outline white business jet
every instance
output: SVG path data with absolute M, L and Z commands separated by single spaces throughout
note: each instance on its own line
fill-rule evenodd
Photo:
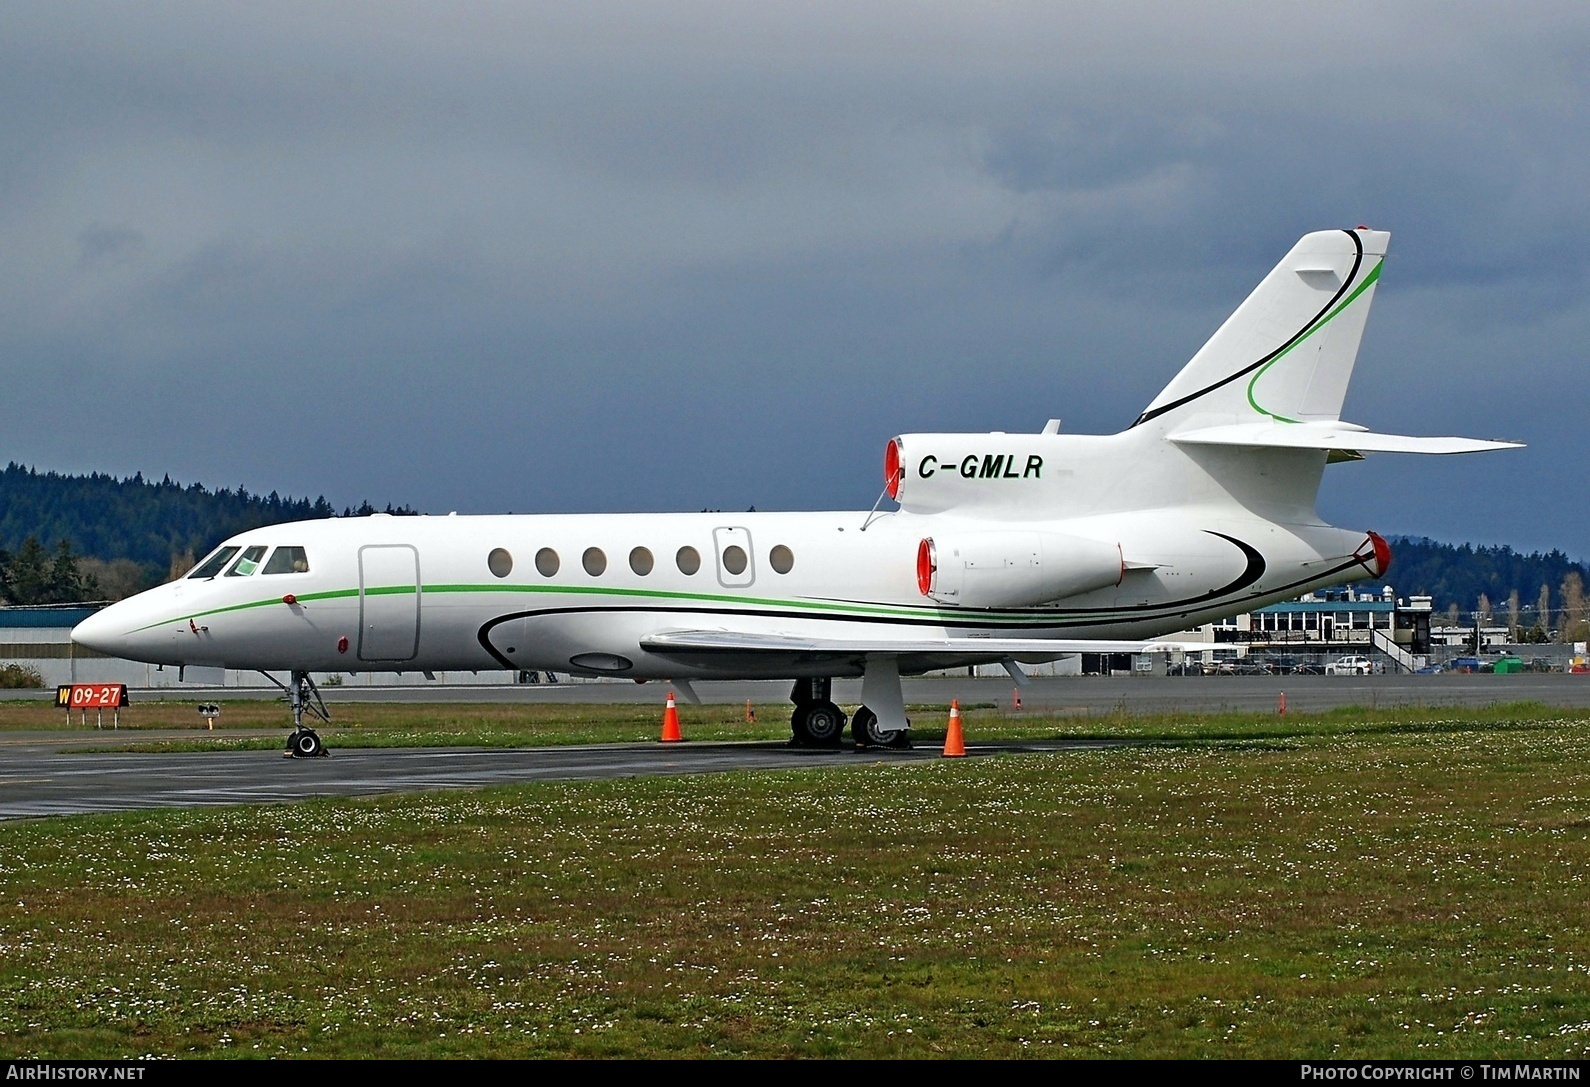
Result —
M 1326 526 L 1314 508 L 1325 465 L 1375 452 L 1460 453 L 1513 447 L 1518 443 L 1374 433 L 1338 418 L 1390 235 L 1362 227 L 1306 234 L 1128 429 L 1114 435 L 1061 435 L 1055 421 L 1036 434 L 916 433 L 890 439 L 883 458 L 886 493 L 898 510 L 800 513 L 354 517 L 271 525 L 230 538 L 185 577 L 111 606 L 78 625 L 72 640 L 109 655 L 152 663 L 283 672 L 294 718 L 289 751 L 312 756 L 324 748 L 303 714 L 326 715 L 310 673 L 503 669 L 670 681 L 691 701 L 691 680 L 791 678 L 795 743 L 839 744 L 848 718 L 830 697 L 831 678 L 862 676 L 862 704 L 848 720 L 860 746 L 903 744 L 908 732 L 900 675 L 1000 662 L 1020 681 L 1022 666 L 1081 652 L 1153 652 L 1173 648 L 1156 638 L 1324 587 L 1385 574 L 1391 553 L 1380 535 Z

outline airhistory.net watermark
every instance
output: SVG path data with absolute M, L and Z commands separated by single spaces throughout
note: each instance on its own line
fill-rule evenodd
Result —
M 65 1061 L 11 1061 L 6 1063 L 5 1082 L 142 1082 L 150 1066 L 141 1062 Z

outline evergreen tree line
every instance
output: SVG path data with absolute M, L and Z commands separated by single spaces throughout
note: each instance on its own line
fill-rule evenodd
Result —
M 0 474 L 0 596 L 8 603 L 47 603 L 123 597 L 178 575 L 227 537 L 264 525 L 337 516 L 337 512 L 323 496 L 312 500 L 250 494 L 245 488 L 210 490 L 197 483 L 184 486 L 168 477 L 153 483 L 139 474 L 123 479 L 97 472 L 83 477 L 41 471 L 11 462 Z M 366 515 L 381 511 L 368 502 L 342 510 L 342 516 Z M 414 509 L 387 505 L 385 513 L 414 514 Z
M 61 539 L 52 558 L 35 536 L 28 536 L 15 555 L 0 549 L 0 603 L 19 605 L 72 603 L 100 599 L 102 591 L 95 575 L 83 567 L 82 558 L 73 552 L 69 541 Z
M 1590 614 L 1584 587 L 1590 580 L 1590 565 L 1572 560 L 1563 551 L 1520 553 L 1505 545 L 1485 546 L 1443 544 L 1426 538 L 1391 537 L 1393 563 L 1385 580 L 1355 583 L 1362 592 L 1378 589 L 1382 583 L 1393 585 L 1399 596 L 1424 595 L 1432 597 L 1434 609 L 1452 624 L 1508 625 L 1514 632 L 1515 640 L 1543 642 L 1555 637 L 1565 641 L 1585 640 Z

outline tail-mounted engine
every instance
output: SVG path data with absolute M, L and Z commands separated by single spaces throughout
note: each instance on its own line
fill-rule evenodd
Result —
M 1057 438 L 1050 434 L 914 434 L 891 439 L 885 449 L 884 472 L 888 495 L 908 511 L 926 513 L 972 507 L 1018 511 L 1043 504 L 1055 471 Z
M 1126 568 L 1120 545 L 1053 533 L 1012 531 L 988 531 L 922 539 L 917 552 L 917 582 L 921 593 L 939 603 L 971 608 L 1011 608 L 1036 606 L 1120 584 Z

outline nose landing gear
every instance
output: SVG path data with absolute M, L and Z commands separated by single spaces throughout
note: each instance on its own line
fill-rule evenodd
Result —
M 261 672 L 268 679 L 286 692 L 291 708 L 294 729 L 287 737 L 285 757 L 297 758 L 320 757 L 328 754 L 323 741 L 314 728 L 303 725 L 303 718 L 306 711 L 329 725 L 330 715 L 317 687 L 307 672 L 292 670 L 290 684 L 284 684 L 269 673 Z
M 316 757 L 328 755 L 323 742 L 313 729 L 299 728 L 289 735 L 286 752 L 288 757 Z

